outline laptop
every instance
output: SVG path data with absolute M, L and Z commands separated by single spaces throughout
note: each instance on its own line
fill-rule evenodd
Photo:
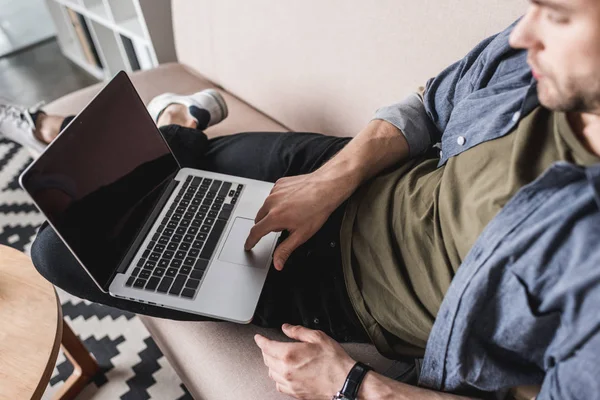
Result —
M 126 73 L 120 71 L 20 176 L 20 183 L 58 235 L 101 290 L 115 297 L 238 323 L 247 323 L 251 321 L 270 266 L 279 233 L 271 233 L 262 238 L 252 251 L 244 251 L 244 244 L 258 211 L 271 191 L 273 184 L 234 176 L 181 167 L 149 114 Z

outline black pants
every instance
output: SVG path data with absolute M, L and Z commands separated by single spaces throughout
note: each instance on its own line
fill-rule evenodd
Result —
M 322 228 L 311 239 L 294 251 L 282 271 L 277 271 L 271 265 L 252 323 L 264 327 L 279 328 L 283 322 L 322 330 L 339 342 L 370 342 L 369 338 L 362 327 L 350 303 L 343 278 L 339 239 L 340 228 L 344 210 L 342 206 L 336 210 Z M 209 139 L 199 130 L 172 125 L 160 128 L 162 133 L 182 166 L 272 182 L 282 177 L 304 174 L 314 171 L 343 148 L 350 138 L 339 138 L 309 133 L 246 133 Z M 41 228 L 31 250 L 33 262 L 40 273 L 53 284 L 78 297 L 136 313 L 165 318 L 181 320 L 212 320 L 202 316 L 112 297 L 98 288 L 57 236 L 52 228 L 45 223 Z

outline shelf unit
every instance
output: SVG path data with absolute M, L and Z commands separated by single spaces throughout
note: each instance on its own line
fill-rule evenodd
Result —
M 166 0 L 45 0 L 56 29 L 57 40 L 64 55 L 99 80 L 109 79 L 121 70 L 132 72 L 139 69 L 150 69 L 166 62 L 176 61 L 174 45 L 170 1 Z

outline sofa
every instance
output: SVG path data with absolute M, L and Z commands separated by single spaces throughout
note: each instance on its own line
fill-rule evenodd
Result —
M 307 131 L 339 136 L 354 136 L 366 125 L 378 107 L 396 102 L 415 90 L 446 66 L 460 58 L 480 40 L 503 29 L 526 10 L 523 0 L 382 0 L 370 2 L 355 0 L 307 0 L 290 2 L 277 0 L 172 0 L 172 16 L 177 62 L 162 65 L 156 69 L 132 73 L 132 79 L 144 101 L 164 92 L 189 93 L 212 87 L 218 88 L 229 105 L 229 118 L 205 132 L 211 137 L 247 131 Z M 143 322 L 194 398 L 226 400 L 243 399 L 280 400 L 288 397 L 277 392 L 274 383 L 269 379 L 259 350 L 252 338 L 257 332 L 274 339 L 283 340 L 285 336 L 279 331 L 222 322 L 183 322 L 143 317 Z M 407 371 L 407 364 L 382 357 L 373 346 L 364 344 L 343 344 L 354 358 L 370 364 L 377 371 L 397 378 Z M 65 115 L 79 112 L 103 85 L 99 84 L 63 97 L 46 106 L 45 111 Z M 527 388 L 512 395 L 520 400 L 535 397 L 535 388 Z

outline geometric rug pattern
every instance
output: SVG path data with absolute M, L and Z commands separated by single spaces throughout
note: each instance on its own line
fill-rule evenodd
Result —
M 63 311 L 64 318 L 99 364 L 100 371 L 78 396 L 76 400 L 139 400 L 153 399 L 168 400 L 192 400 L 191 396 L 171 366 L 158 348 L 139 318 L 134 314 L 77 298 L 57 288 Z M 18 184 L 18 177 L 30 162 L 31 158 L 27 150 L 13 142 L 0 138 L 0 244 L 8 245 L 28 254 L 37 230 L 44 219 Z M 43 399 L 50 399 L 72 372 L 73 368 L 61 350 L 53 374 Z

